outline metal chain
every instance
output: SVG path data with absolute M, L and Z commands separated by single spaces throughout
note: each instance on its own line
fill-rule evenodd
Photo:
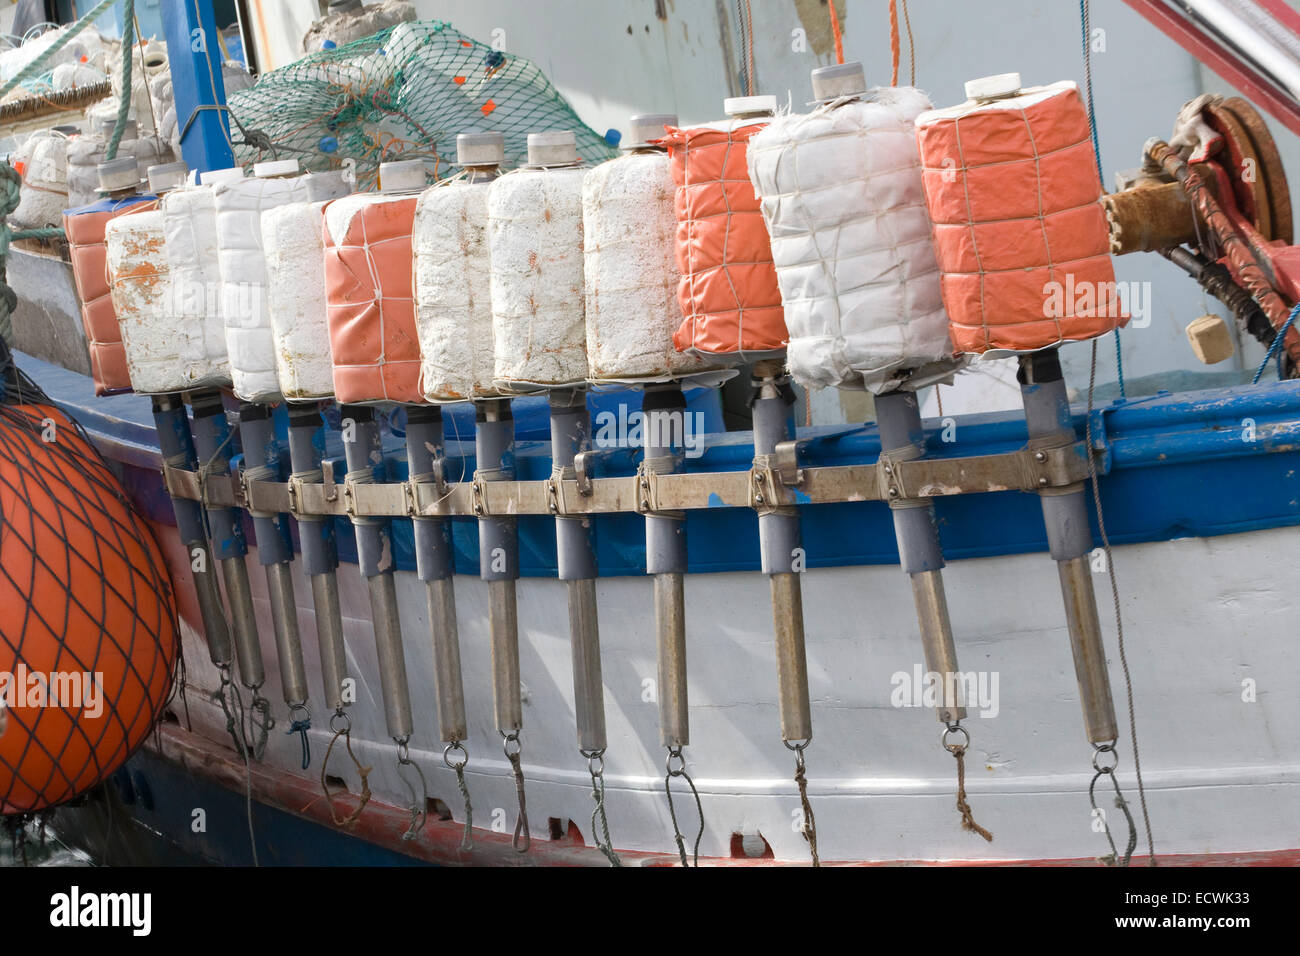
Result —
M 670 784 L 673 777 L 682 777 L 686 782 L 695 800 L 700 826 L 694 842 L 693 853 L 693 865 L 698 868 L 700 843 L 704 832 L 704 820 L 700 795 L 690 775 L 686 772 L 684 757 L 680 746 L 669 746 L 666 764 L 665 789 L 676 843 L 683 867 L 689 866 L 684 840 L 677 818 Z M 681 762 L 676 769 L 673 765 L 674 760 Z
M 969 733 L 963 728 L 959 720 L 947 724 L 941 736 L 941 744 L 956 758 L 958 779 L 956 806 L 962 816 L 962 828 L 976 833 L 988 842 L 993 842 L 993 833 L 976 823 L 966 796 L 964 759 L 970 740 Z M 962 743 L 949 743 L 948 736 L 962 734 Z
M 464 802 L 465 814 L 464 830 L 460 849 L 467 852 L 473 848 L 472 832 L 473 824 L 473 810 L 465 777 L 465 767 L 468 761 L 468 752 L 460 741 L 452 740 L 444 750 L 443 757 L 444 764 L 455 772 L 459 788 Z M 458 752 L 462 755 L 457 761 L 451 758 L 452 752 Z
M 334 825 L 347 828 L 357 821 L 371 796 L 368 780 L 372 767 L 362 765 L 353 752 L 350 734 L 351 720 L 343 709 L 339 708 L 331 718 L 330 727 L 334 734 L 328 746 L 322 763 L 320 776 L 321 784 Z M 360 778 L 362 789 L 357 807 L 346 817 L 340 818 L 334 812 L 332 797 L 327 784 L 327 769 L 331 753 L 339 737 L 344 737 L 348 756 L 352 760 Z M 341 718 L 342 727 L 334 726 Z
M 1116 762 L 1108 766 L 1100 764 L 1099 759 L 1105 753 L 1115 754 L 1114 742 L 1109 743 L 1095 744 L 1092 762 L 1095 772 L 1089 786 L 1089 796 L 1094 818 L 1099 814 L 1102 822 L 1103 830 L 1111 849 L 1110 855 L 1101 859 L 1108 865 L 1128 866 L 1137 843 L 1137 831 L 1134 819 L 1120 789 L 1115 773 L 1119 761 L 1116 753 Z M 1101 776 L 1109 776 L 1115 791 L 1115 804 L 1123 813 L 1127 822 L 1129 836 L 1124 855 L 1120 859 L 1109 825 L 1106 820 L 1104 811 L 1098 808 L 1095 797 L 1095 787 Z
M 1132 681 L 1127 656 L 1115 565 L 1106 528 L 1099 488 L 1099 481 L 1092 445 L 1092 409 L 1097 366 L 1097 343 L 1095 338 L 1092 343 L 1087 410 L 1085 421 L 1085 440 L 1091 488 L 1098 521 L 1098 528 L 1107 562 L 1107 575 L 1110 582 L 1117 633 L 1117 644 L 1125 685 L 1130 737 L 1134 753 L 1133 759 L 1140 805 L 1147 837 L 1149 866 L 1157 865 L 1141 766 Z
M 605 805 L 605 786 L 603 774 L 605 749 L 581 750 L 580 752 L 588 761 L 588 768 L 592 781 L 592 797 L 595 804 L 592 815 L 592 838 L 594 844 L 610 862 L 612 867 L 619 867 L 623 865 L 612 845 Z
M 521 749 L 520 732 L 516 730 L 509 733 L 501 731 L 503 739 L 503 750 L 511 766 L 515 781 L 518 805 L 518 814 L 512 838 L 512 845 L 517 853 L 527 853 L 531 846 L 531 836 L 529 832 L 524 784 L 524 778 L 520 760 Z M 516 749 L 510 749 L 512 743 L 516 745 Z
M 804 751 L 811 742 L 811 738 L 797 743 L 784 741 L 786 747 L 796 753 L 796 771 L 794 777 L 799 793 L 803 816 L 802 834 L 809 845 L 813 867 L 820 867 L 815 820 L 812 808 L 807 796 L 806 767 Z
M 428 792 L 426 780 L 418 764 L 411 760 L 409 754 L 409 738 L 405 736 L 393 738 L 397 746 L 397 762 L 399 769 L 398 776 L 406 786 L 411 795 L 411 823 L 401 839 L 410 840 L 416 838 L 427 822 Z M 420 782 L 421 794 L 417 795 L 415 788 L 399 770 L 404 766 L 409 766 L 413 768 Z

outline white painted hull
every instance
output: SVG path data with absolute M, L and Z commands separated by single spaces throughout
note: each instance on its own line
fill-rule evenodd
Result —
M 823 860 L 1083 859 L 1109 851 L 1104 836 L 1094 831 L 1087 790 L 1091 772 L 1055 569 L 1045 553 L 955 561 L 944 574 L 962 669 L 997 673 L 997 716 L 971 715 L 967 787 L 976 820 L 996 835 L 990 844 L 959 826 L 953 759 L 939 746 L 940 727 L 930 709 L 894 707 L 892 676 L 921 664 L 920 646 L 907 582 L 897 565 L 810 570 L 803 585 L 815 741 L 808 752 L 809 787 Z M 1292 528 L 1134 545 L 1115 549 L 1152 828 L 1161 855 L 1270 851 L 1300 846 L 1300 741 L 1293 681 L 1300 671 L 1289 586 L 1300 557 L 1300 535 Z M 729 856 L 733 834 L 762 834 L 778 860 L 806 861 L 791 755 L 779 738 L 768 584 L 758 573 L 691 574 L 686 580 L 691 717 L 689 768 L 701 790 L 706 824 L 701 856 Z M 656 671 L 650 580 L 625 577 L 601 579 L 598 588 L 609 741 L 606 765 L 610 827 L 617 848 L 673 853 L 652 684 Z M 518 587 L 524 710 L 523 757 L 533 838 L 547 840 L 549 817 L 574 822 L 590 846 L 591 785 L 576 745 L 565 586 L 554 579 L 525 578 Z M 486 587 L 476 578 L 459 575 L 456 593 L 471 756 L 468 776 L 477 826 L 512 829 L 516 798 L 492 712 Z M 351 673 L 359 684 L 351 709 L 358 758 L 375 768 L 369 779 L 377 800 L 400 807 L 410 803 L 384 725 L 366 588 L 354 565 L 339 568 Z M 411 573 L 397 574 L 416 731 L 410 744 L 434 795 L 464 819 L 454 776 L 441 762 L 423 584 Z M 272 733 L 265 764 L 318 781 L 328 715 L 315 703 L 311 770 L 301 771 L 298 738 L 286 736 L 263 573 L 249 556 L 268 672 L 266 691 L 281 729 Z M 219 683 L 201 638 L 187 629 L 188 703 L 195 732 L 229 747 L 223 716 L 200 692 Z M 1138 815 L 1121 670 L 1106 578 L 1095 578 L 1122 736 L 1120 780 Z M 320 680 L 308 583 L 299 577 L 297 591 L 310 685 L 319 697 Z M 360 789 L 348 761 L 334 758 L 328 771 Z M 1123 848 L 1124 825 L 1111 799 L 1100 799 Z M 695 817 L 686 794 L 676 802 L 686 830 Z M 1247 680 L 1256 681 L 1254 701 L 1243 700 Z

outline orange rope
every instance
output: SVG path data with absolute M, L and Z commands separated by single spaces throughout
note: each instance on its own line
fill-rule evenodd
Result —
M 844 57 L 842 35 L 835 4 L 836 0 L 828 0 L 828 4 L 832 32 L 834 40 L 834 45 L 837 63 L 844 64 Z
M 897 0 L 889 1 L 891 61 L 891 86 L 897 86 L 900 58 L 900 39 Z

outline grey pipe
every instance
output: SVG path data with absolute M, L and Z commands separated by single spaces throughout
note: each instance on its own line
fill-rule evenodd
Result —
M 1039 492 L 1051 555 L 1057 563 L 1088 740 L 1095 744 L 1115 741 L 1118 731 L 1088 556 L 1092 548 L 1084 485 L 1080 483 L 1066 488 Z M 1030 439 L 1076 439 L 1057 350 L 1053 349 L 1021 356 L 1018 374 Z

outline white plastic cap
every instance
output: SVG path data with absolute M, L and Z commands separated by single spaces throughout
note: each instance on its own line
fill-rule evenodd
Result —
M 996 99 L 1014 95 L 1021 90 L 1021 76 L 1017 71 L 974 79 L 965 83 L 965 92 L 968 99 L 977 100 Z
M 256 163 L 253 168 L 253 175 L 258 178 L 267 178 L 298 175 L 300 171 L 299 161 L 295 159 L 269 161 Z
M 459 134 L 456 139 L 457 153 L 457 164 L 463 167 L 472 166 L 500 166 L 504 161 L 504 135 L 497 132 Z
M 867 88 L 864 68 L 862 62 L 847 62 L 845 63 L 821 67 L 811 70 L 811 82 L 814 101 L 824 102 L 844 97 L 856 96 L 865 93 Z
M 128 156 L 114 159 L 98 164 L 96 168 L 99 182 L 98 192 L 107 192 L 138 188 L 142 183 L 135 157 Z
M 576 147 L 576 137 L 572 130 L 529 133 L 527 138 L 528 164 L 532 166 L 553 166 L 573 164 L 579 162 L 579 158 Z
M 199 172 L 199 184 L 214 186 L 239 181 L 245 178 L 244 171 L 241 166 L 221 169 Z
M 731 97 L 725 99 L 723 108 L 726 115 L 733 116 L 744 114 L 761 114 L 774 115 L 777 108 L 777 101 L 775 96 L 771 95 L 755 95 L 757 96 Z
M 650 145 L 650 141 L 662 139 L 665 135 L 664 126 L 675 126 L 679 123 L 677 114 L 662 113 L 664 114 L 643 114 L 632 116 L 629 121 L 629 132 L 628 141 L 622 144 L 620 148 L 627 149 L 645 148 Z
M 400 192 L 424 189 L 427 184 L 427 175 L 424 161 L 417 159 L 381 163 L 379 169 L 379 188 L 381 192 Z
M 187 164 L 183 162 L 171 162 L 148 167 L 147 173 L 150 191 L 155 194 L 159 194 L 168 190 L 179 187 L 185 183 L 189 170 Z

